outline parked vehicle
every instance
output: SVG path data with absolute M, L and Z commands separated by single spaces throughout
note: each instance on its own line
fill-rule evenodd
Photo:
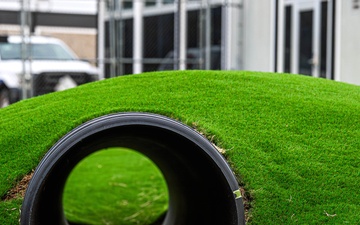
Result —
M 30 77 L 28 77 L 30 85 L 29 92 L 27 96 L 31 97 L 62 90 L 74 87 L 86 83 L 99 80 L 98 69 L 87 62 L 79 59 L 63 42 L 56 38 L 40 36 L 33 36 L 25 40 L 27 48 L 22 54 L 22 36 L 0 36 L 0 108 L 4 107 L 21 99 L 23 89 L 22 84 L 25 68 Z M 25 54 L 27 60 L 22 60 Z
M 1 79 L 0 82 L 0 108 L 2 108 L 8 106 L 10 103 L 10 92 L 9 90 L 5 85 Z

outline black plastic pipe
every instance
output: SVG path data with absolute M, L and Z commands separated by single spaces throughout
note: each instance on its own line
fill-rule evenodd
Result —
M 142 153 L 151 159 L 159 168 L 163 174 L 169 190 L 169 207 L 163 223 L 167 225 L 209 224 L 236 225 L 245 224 L 243 204 L 238 185 L 232 171 L 223 157 L 208 140 L 191 128 L 179 122 L 160 115 L 144 113 L 117 113 L 100 117 L 85 123 L 68 133 L 53 146 L 44 157 L 36 169 L 27 189 L 21 211 L 21 225 L 64 225 L 68 224 L 64 214 L 62 203 L 62 196 L 65 183 L 70 173 L 79 161 L 96 151 L 111 147 L 126 147 Z

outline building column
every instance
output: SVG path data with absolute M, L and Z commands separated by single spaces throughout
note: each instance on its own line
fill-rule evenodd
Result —
M 238 70 L 243 68 L 242 52 L 243 36 L 243 0 L 224 0 L 223 4 L 222 13 L 222 23 L 221 52 L 221 70 Z

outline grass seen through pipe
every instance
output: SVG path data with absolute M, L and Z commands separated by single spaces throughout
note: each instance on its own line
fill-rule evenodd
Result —
M 168 191 L 163 177 L 156 165 L 145 156 L 139 153 L 129 149 L 119 148 L 111 148 L 96 152 L 82 160 L 72 172 L 69 177 L 65 188 L 63 201 L 66 218 L 74 224 L 113 224 L 113 223 L 126 225 L 129 224 L 152 224 L 161 218 L 166 212 L 168 204 Z

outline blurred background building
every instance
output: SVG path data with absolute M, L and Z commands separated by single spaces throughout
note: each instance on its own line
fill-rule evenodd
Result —
M 101 78 L 159 70 L 192 69 L 248 70 L 293 73 L 325 78 L 360 85 L 360 0 L 153 0 L 0 0 L 0 35 L 17 34 L 25 35 L 24 29 L 28 30 L 29 35 L 49 35 L 61 39 L 75 51 L 79 57 L 88 60 L 98 67 L 101 72 Z

